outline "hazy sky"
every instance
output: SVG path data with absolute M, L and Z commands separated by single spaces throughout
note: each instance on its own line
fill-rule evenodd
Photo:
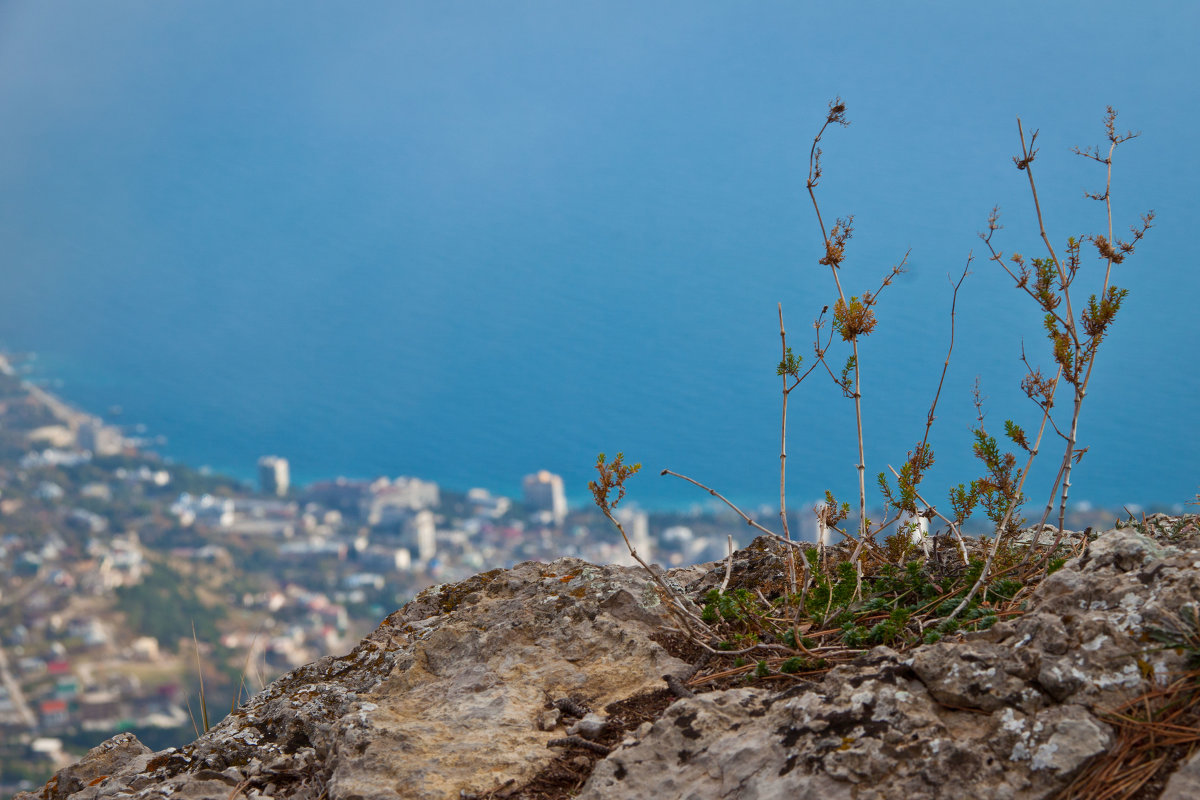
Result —
M 412 457 L 396 468 L 465 483 L 549 465 L 567 475 L 577 497 L 597 449 L 624 449 L 649 463 L 739 480 L 748 470 L 769 495 L 777 414 L 775 304 L 782 300 L 797 338 L 832 293 L 828 273 L 816 265 L 820 239 L 803 186 L 810 141 L 832 96 L 846 98 L 853 126 L 829 134 L 821 197 L 826 217 L 855 213 L 858 230 L 843 277 L 858 294 L 912 247 L 911 270 L 881 310 L 881 343 L 870 353 L 874 472 L 913 445 L 945 351 L 947 273 L 960 271 L 993 204 L 1005 211 L 1001 248 L 1038 254 L 1024 177 L 1013 168 L 1017 116 L 1042 131 L 1037 172 L 1054 240 L 1097 229 L 1099 208 L 1080 199 L 1104 179 L 1069 146 L 1100 143 L 1105 105 L 1145 135 L 1119 150 L 1114 186 L 1118 231 L 1154 207 L 1157 226 L 1117 281 L 1132 291 L 1095 380 L 1090 421 L 1105 443 L 1103 495 L 1121 488 L 1152 501 L 1187 500 L 1196 489 L 1196 380 L 1198 272 L 1189 243 L 1197 218 L 1200 8 L 1191 2 L 858 3 L 590 2 L 56 2 L 0 0 L 0 342 L 97 367 L 73 384 L 80 400 L 118 402 L 160 431 L 173 423 L 145 397 L 170 396 L 178 414 L 206 415 L 230 433 L 214 451 L 211 436 L 170 430 L 177 454 L 231 468 L 289 444 L 288 433 L 303 428 L 313 454 L 291 453 L 308 477 L 354 470 L 354 431 L 314 426 L 273 400 L 282 384 L 334 417 L 347 405 L 365 409 L 361 441 L 378 419 L 435 420 L 454 470 L 424 459 L 430 443 L 383 426 Z M 997 415 L 1030 411 L 1016 396 L 1020 339 L 1041 348 L 1037 311 L 980 258 L 960 301 L 962 336 L 945 405 L 947 447 L 963 452 L 971 379 L 982 372 Z M 796 416 L 797 480 L 818 486 L 828 465 L 852 478 L 844 402 L 823 384 Z M 381 371 L 420 376 L 378 398 Z M 360 329 L 336 358 L 314 356 L 321 344 Z M 258 360 L 228 361 L 234 347 L 253 348 Z M 239 402 L 230 385 L 261 401 Z

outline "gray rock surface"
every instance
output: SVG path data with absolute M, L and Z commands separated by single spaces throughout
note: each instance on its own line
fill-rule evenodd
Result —
M 1194 800 L 1200 797 L 1200 753 L 1196 753 L 1193 757 L 1188 760 L 1172 775 L 1159 799 L 1161 800 Z
M 548 564 L 528 563 L 482 574 L 457 584 L 429 589 L 389 618 L 346 657 L 322 659 L 287 674 L 192 744 L 119 766 L 112 756 L 140 746 L 132 737 L 111 740 L 70 770 L 70 782 L 60 776 L 57 791 L 39 796 L 60 800 L 99 797 L 229 797 L 235 787 L 244 786 L 246 796 L 380 800 L 387 798 L 458 798 L 461 792 L 484 792 L 511 780 L 522 783 L 556 755 L 546 742 L 565 734 L 562 726 L 546 731 L 546 700 L 570 695 L 595 708 L 662 686 L 663 674 L 688 669 L 650 638 L 667 619 L 653 584 L 637 568 L 593 566 L 579 560 L 564 559 Z M 113 776 L 87 790 L 79 784 L 100 773 Z
M 1157 649 L 1145 639 L 1148 630 L 1185 631 L 1200 607 L 1200 553 L 1194 536 L 1173 548 L 1124 529 L 1101 536 L 1035 591 L 1028 613 L 978 634 L 898 653 L 882 646 L 816 682 L 773 691 L 770 685 L 707 692 L 673 702 L 655 722 L 643 724 L 597 764 L 580 798 L 731 798 L 1050 798 L 1116 741 L 1102 714 L 1186 669 L 1186 649 Z M 663 674 L 687 675 L 688 669 L 651 638 L 669 621 L 654 586 L 640 570 L 563 559 L 550 564 L 527 563 L 427 591 L 389 618 L 346 657 L 321 659 L 284 676 L 191 745 L 153 755 L 128 733 L 113 738 L 24 800 L 87 800 L 126 797 L 390 799 L 450 800 L 523 785 L 556 756 L 546 743 L 575 730 L 584 737 L 599 735 L 605 705 L 663 687 Z M 1200 768 L 1195 758 L 1173 778 L 1164 797 L 1194 797 Z M 713 574 L 693 568 L 668 573 L 668 579 L 698 589 L 712 582 Z M 550 702 L 568 697 L 577 702 L 553 708 Z
M 1142 636 L 1150 628 L 1180 630 L 1181 614 L 1193 615 L 1200 604 L 1200 550 L 1175 550 L 1126 529 L 1102 536 L 1037 589 L 1030 612 L 959 642 L 946 641 L 918 648 L 903 657 L 881 646 L 853 665 L 836 668 L 817 686 L 774 695 L 761 689 L 736 689 L 708 693 L 674 703 L 640 740 L 620 748 L 599 764 L 579 800 L 610 798 L 840 798 L 1050 798 L 1063 789 L 1092 758 L 1108 750 L 1115 734 L 1096 712 L 1115 707 L 1185 669 L 1185 652 L 1148 646 Z

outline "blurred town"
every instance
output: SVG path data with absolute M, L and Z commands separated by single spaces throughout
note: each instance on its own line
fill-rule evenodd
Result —
M 599 563 L 634 563 L 619 536 L 595 509 L 568 509 L 562 478 L 545 470 L 523 477 L 521 497 L 500 496 L 480 487 L 457 493 L 416 477 L 328 480 L 301 487 L 291 485 L 287 458 L 266 455 L 258 462 L 258 487 L 166 462 L 120 428 L 71 407 L 26 379 L 0 356 L 0 743 L 0 795 L 39 784 L 55 770 L 117 731 L 132 730 L 152 748 L 184 744 L 232 708 L 285 671 L 330 653 L 343 653 L 424 587 L 526 560 L 575 556 Z M 724 558 L 731 520 L 707 513 L 650 515 L 629 505 L 619 513 L 640 555 L 669 566 Z
M 633 563 L 622 540 L 594 508 L 568 509 L 562 478 L 545 470 L 524 477 L 520 498 L 500 496 L 480 487 L 457 493 L 416 477 L 328 480 L 301 487 L 291 485 L 287 458 L 267 455 L 258 462 L 258 487 L 165 461 L 125 431 L 69 406 L 29 381 L 0 355 L 0 794 L 31 787 L 117 731 L 132 730 L 152 749 L 184 744 L 283 672 L 327 654 L 343 653 L 422 588 L 526 560 L 576 556 L 597 563 Z M 730 533 L 746 545 L 751 537 L 740 518 L 712 510 L 649 514 L 629 504 L 620 509 L 622 521 L 640 555 L 668 567 L 724 559 Z M 1076 511 L 1071 523 L 1079 527 L 1111 521 L 1111 513 Z M 797 515 L 792 531 L 814 540 L 815 515 Z

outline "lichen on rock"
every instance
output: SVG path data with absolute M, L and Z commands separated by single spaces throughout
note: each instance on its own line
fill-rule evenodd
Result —
M 1050 798 L 1110 752 L 1118 735 L 1109 712 L 1189 669 L 1187 648 L 1160 647 L 1149 634 L 1178 628 L 1182 616 L 1200 610 L 1200 546 L 1195 537 L 1156 541 L 1128 528 L 1101 535 L 1035 590 L 1024 613 L 989 629 L 898 652 L 882 645 L 810 682 L 757 684 L 705 691 L 675 700 L 664 691 L 663 675 L 686 679 L 693 668 L 659 644 L 671 620 L 649 576 L 635 568 L 591 565 L 575 559 L 523 564 L 426 591 L 392 615 L 347 655 L 322 659 L 288 673 L 193 743 L 153 755 L 128 733 L 107 741 L 23 800 L 241 796 L 340 800 L 402 798 L 520 797 L 522 788 L 558 757 L 548 742 L 626 736 L 593 751 L 580 798 L 940 798 Z M 613 735 L 606 710 L 652 693 L 663 699 L 651 715 Z M 663 577 L 696 598 L 721 578 L 721 565 L 667 572 Z M 770 552 L 755 550 L 734 570 L 776 569 Z M 1177 797 L 1197 774 L 1194 758 L 1169 784 Z

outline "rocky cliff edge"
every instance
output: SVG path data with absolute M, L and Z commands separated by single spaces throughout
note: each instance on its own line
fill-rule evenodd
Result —
M 1200 798 L 1200 735 L 1195 708 L 1200 700 L 1200 531 L 1186 522 L 1104 532 L 1034 590 L 1025 613 L 984 631 L 900 652 L 880 646 L 812 681 L 754 682 L 687 695 L 697 650 L 666 630 L 672 623 L 652 581 L 642 570 L 562 559 L 549 564 L 527 563 L 428 590 L 388 618 L 348 655 L 317 660 L 282 677 L 190 745 L 153 754 L 129 733 L 111 738 L 54 777 L 40 792 L 19 794 L 15 800 L 98 800 L 102 798 L 281 798 L 345 800 L 532 798 L 814 798 L 1044 798 L 1082 796 L 1098 783 L 1129 788 L 1144 774 L 1140 797 Z M 669 571 L 664 578 L 693 597 L 720 582 L 720 564 Z M 1120 710 L 1135 699 L 1151 716 Z M 1146 733 L 1160 735 L 1158 747 L 1145 747 Z

